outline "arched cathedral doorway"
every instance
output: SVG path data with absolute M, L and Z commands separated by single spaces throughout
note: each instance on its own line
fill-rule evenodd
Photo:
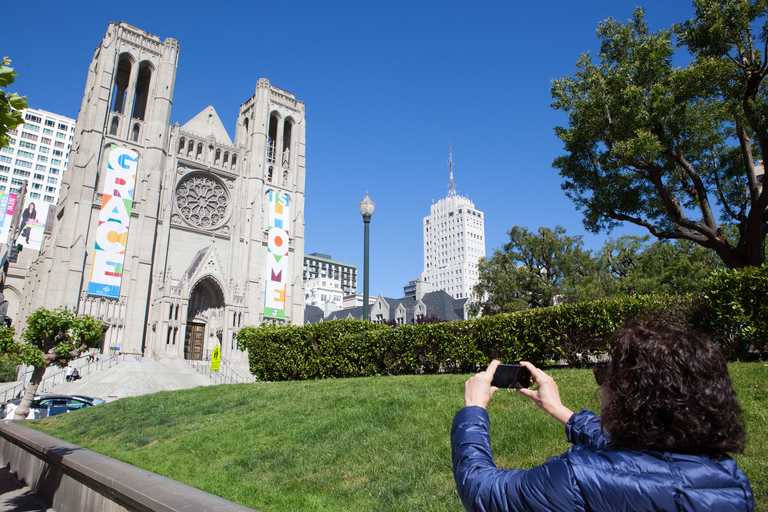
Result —
M 225 306 L 223 294 L 219 286 L 211 277 L 203 279 L 196 284 L 190 295 L 185 337 L 184 356 L 185 360 L 204 360 L 206 353 L 206 339 L 213 336 L 217 336 L 223 327 L 222 321 Z M 212 351 L 213 347 L 209 346 L 208 352 Z

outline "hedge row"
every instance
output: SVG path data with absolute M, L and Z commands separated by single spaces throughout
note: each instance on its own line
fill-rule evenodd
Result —
M 496 358 L 506 361 L 528 360 L 536 363 L 564 360 L 571 364 L 578 364 L 583 351 L 605 351 L 604 336 L 629 319 L 644 316 L 666 318 L 679 324 L 697 323 L 697 300 L 691 296 L 633 296 L 616 299 L 538 309 L 471 320 L 419 325 L 406 325 L 395 328 L 358 320 L 338 320 L 303 326 L 283 326 L 267 325 L 243 328 L 237 337 L 241 347 L 248 350 L 251 373 L 263 380 L 290 380 L 335 377 L 352 377 L 388 374 L 436 373 L 447 371 L 472 371 Z
M 536 363 L 557 362 L 579 365 L 586 354 L 604 352 L 608 347 L 604 336 L 631 319 L 651 317 L 710 334 L 730 359 L 745 358 L 751 353 L 764 352 L 768 333 L 768 267 L 761 267 L 738 271 L 720 271 L 709 278 L 706 294 L 678 296 L 631 296 L 543 308 L 464 321 L 393 327 L 355 320 L 338 320 L 303 326 L 268 326 L 242 328 L 238 336 L 239 346 L 248 350 L 251 373 L 263 380 L 286 380 L 400 374 L 474 371 L 496 357 L 504 362 L 526 360 Z

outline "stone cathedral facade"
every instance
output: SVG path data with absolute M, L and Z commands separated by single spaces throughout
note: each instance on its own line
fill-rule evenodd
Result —
M 205 359 L 218 344 L 223 359 L 233 364 L 246 364 L 247 356 L 237 348 L 236 333 L 244 326 L 272 322 L 303 323 L 303 286 L 305 155 L 305 105 L 293 95 L 260 78 L 254 95 L 241 104 L 233 142 L 212 106 L 183 125 L 169 125 L 180 45 L 173 39 L 162 39 L 125 23 L 111 23 L 91 62 L 63 188 L 52 230 L 26 277 L 17 323 L 39 306 L 53 308 L 77 305 L 77 313 L 98 316 L 107 327 L 103 349 L 132 353 L 163 359 Z

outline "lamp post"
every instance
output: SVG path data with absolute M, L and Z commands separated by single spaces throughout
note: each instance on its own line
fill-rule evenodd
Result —
M 369 224 L 375 208 L 375 204 L 371 200 L 367 192 L 365 198 L 359 205 L 359 209 L 364 221 L 364 283 L 363 287 L 364 291 L 363 316 L 364 320 L 370 320 L 369 315 Z

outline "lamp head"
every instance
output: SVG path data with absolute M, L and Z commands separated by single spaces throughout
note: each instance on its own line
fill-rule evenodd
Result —
M 375 204 L 371 200 L 367 192 L 366 191 L 366 195 L 364 199 L 359 205 L 359 209 L 361 214 L 365 220 L 370 220 L 370 218 L 374 212 L 375 208 Z

